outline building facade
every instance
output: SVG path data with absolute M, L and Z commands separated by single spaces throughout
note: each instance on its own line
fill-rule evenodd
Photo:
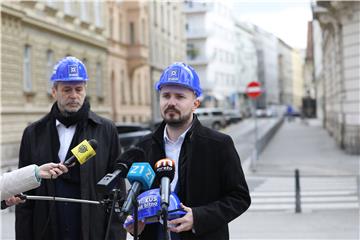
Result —
M 237 83 L 234 87 L 234 90 L 236 90 L 236 96 L 231 98 L 232 102 L 232 107 L 235 109 L 239 109 L 245 116 L 249 114 L 249 104 L 246 93 L 246 88 L 248 84 L 253 81 L 258 81 L 258 65 L 257 50 L 255 44 L 253 27 L 250 24 L 243 22 L 236 21 L 236 43 L 235 54 L 236 52 L 235 60 L 237 67 L 235 77 L 236 75 Z
M 107 45 L 105 29 L 105 14 L 103 6 L 99 1 L 87 2 L 83 1 L 79 2 L 31 1 L 1 1 L 1 136 L 1 143 L 2 149 L 1 156 L 3 165 L 17 163 L 19 145 L 23 130 L 26 126 L 45 115 L 50 109 L 53 103 L 51 95 L 51 85 L 49 81 L 55 62 L 68 55 L 72 55 L 84 61 L 88 71 L 89 79 L 87 91 L 90 101 L 93 110 L 106 117 L 111 117 L 111 104 L 109 96 L 110 88 L 107 75 Z
M 231 7 L 227 2 L 208 2 L 186 1 L 184 4 L 184 11 L 186 15 L 187 60 L 187 62 L 196 69 L 200 77 L 203 90 L 203 106 L 222 107 L 226 108 L 231 107 L 232 97 L 238 93 L 237 89 L 240 83 L 237 74 L 238 67 L 236 59 L 238 54 L 234 50 L 237 44 L 235 20 L 232 16 Z
M 321 87 L 317 90 L 317 98 L 322 99 L 321 104 L 318 104 L 321 109 L 324 126 L 335 139 L 338 145 L 347 152 L 356 154 L 360 154 L 360 54 L 360 2 L 344 2 L 318 1 L 313 8 L 313 14 L 315 19 L 319 22 L 322 38 L 322 51 L 320 51 L 322 59 L 321 70 L 317 69 L 317 65 L 315 65 L 315 75 L 319 75 L 317 86 Z
M 265 108 L 269 105 L 275 105 L 280 104 L 280 93 L 281 89 L 280 82 L 280 77 L 279 68 L 281 68 L 281 61 L 278 60 L 279 51 L 279 40 L 272 34 L 267 32 L 256 26 L 254 26 L 255 40 L 255 44 L 257 53 L 258 65 L 258 80 L 262 85 L 264 91 L 262 95 L 258 98 L 257 103 L 257 107 L 261 108 Z
M 292 105 L 301 112 L 303 108 L 303 102 L 302 102 L 304 95 L 304 68 L 303 70 L 304 64 L 304 53 L 302 50 L 296 49 L 292 49 L 291 58 L 292 56 L 292 80 L 293 84 L 292 85 L 293 89 L 292 91 L 293 95 L 292 99 L 293 97 Z
M 154 123 L 161 119 L 159 107 L 158 95 L 154 90 L 155 83 L 159 80 L 162 72 L 166 67 L 175 62 L 184 62 L 186 59 L 186 49 L 185 26 L 185 15 L 183 11 L 183 6 L 181 1 L 162 1 L 157 0 L 153 1 L 145 1 L 147 5 L 148 19 L 149 39 L 148 37 L 149 45 L 149 66 L 150 86 L 149 90 L 151 95 L 152 114 L 151 118 Z
M 108 16 L 107 24 L 108 38 L 108 74 L 110 78 L 112 118 L 115 122 L 149 122 L 151 119 L 151 89 L 149 59 L 149 15 L 147 10 L 148 4 L 142 1 L 109 1 L 105 3 Z

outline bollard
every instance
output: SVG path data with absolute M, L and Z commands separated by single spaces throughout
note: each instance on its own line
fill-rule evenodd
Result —
M 300 187 L 300 180 L 299 171 L 297 168 L 295 171 L 295 213 L 301 213 L 301 204 Z

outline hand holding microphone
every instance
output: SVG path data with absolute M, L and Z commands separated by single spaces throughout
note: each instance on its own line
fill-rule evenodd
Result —
M 68 172 L 68 168 L 64 165 L 62 164 L 50 163 L 46 163 L 48 164 L 44 164 L 38 167 L 38 177 L 42 178 L 43 179 L 50 179 L 50 178 L 54 179 L 63 174 L 64 173 Z

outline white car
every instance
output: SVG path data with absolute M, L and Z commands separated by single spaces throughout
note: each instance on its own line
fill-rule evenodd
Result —
M 198 118 L 202 125 L 213 129 L 218 130 L 225 127 L 227 125 L 225 116 L 223 110 L 216 108 L 199 108 L 195 110 L 195 114 L 199 117 Z

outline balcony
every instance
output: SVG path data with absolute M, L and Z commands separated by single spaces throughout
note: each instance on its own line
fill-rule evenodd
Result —
M 202 28 L 196 28 L 192 29 L 188 29 L 186 32 L 186 38 L 190 40 L 193 39 L 193 40 L 198 39 L 205 39 L 209 37 L 210 35 L 208 31 L 206 29 Z
M 211 3 L 205 2 L 194 2 L 190 3 L 186 3 L 184 6 L 183 10 L 185 14 L 198 13 L 204 13 L 208 11 L 212 10 L 213 6 Z
M 149 50 L 147 46 L 139 44 L 129 44 L 127 48 L 127 49 L 128 69 L 131 76 L 135 69 L 136 69 L 148 63 L 149 54 Z
M 192 66 L 203 66 L 209 64 L 209 60 L 205 57 L 204 56 L 201 56 L 193 58 L 192 59 L 188 57 L 187 59 L 187 63 Z

